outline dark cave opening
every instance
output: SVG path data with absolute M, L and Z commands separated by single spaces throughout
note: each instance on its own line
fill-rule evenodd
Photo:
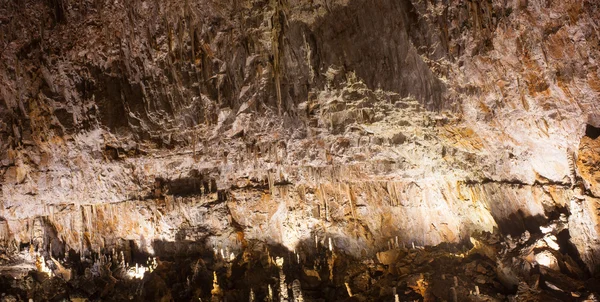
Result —
M 595 139 L 599 137 L 600 135 L 600 128 L 588 124 L 586 125 L 585 136 L 586 136 L 592 139 Z

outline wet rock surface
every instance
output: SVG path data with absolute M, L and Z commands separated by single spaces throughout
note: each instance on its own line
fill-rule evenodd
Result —
M 498 300 L 596 300 L 600 245 L 600 225 L 598 221 L 600 116 L 599 31 L 600 6 L 594 1 L 373 1 L 367 0 L 289 1 L 24 1 L 0 2 L 0 276 L 4 300 L 191 300 L 240 301 L 273 299 L 391 301 L 396 293 L 399 300 L 493 301 Z

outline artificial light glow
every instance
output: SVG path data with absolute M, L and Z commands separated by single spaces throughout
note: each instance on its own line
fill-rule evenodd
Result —
M 541 265 L 548 267 L 550 265 L 551 261 L 551 259 L 546 255 L 542 253 L 536 255 L 536 262 Z
M 558 239 L 553 235 L 547 235 L 544 239 L 544 240 L 548 246 L 549 247 L 555 250 L 559 250 L 560 248 L 556 241 Z
M 284 263 L 284 261 L 283 257 L 277 257 L 275 263 L 276 261 L 276 265 L 280 268 L 282 268 Z
M 147 269 L 145 266 L 139 266 L 137 263 L 136 266 L 129 269 L 127 272 L 128 277 L 138 279 L 142 279 Z
M 549 233 L 554 230 L 554 228 L 550 226 L 551 227 L 548 227 L 540 226 L 540 229 L 543 234 L 545 234 Z
M 551 269 L 554 269 L 558 266 L 557 261 L 555 257 L 548 251 L 544 251 L 535 255 L 535 259 L 536 261 L 539 265 L 547 267 Z
M 51 276 L 52 276 L 52 272 L 48 266 L 46 265 L 44 256 L 40 255 L 37 255 L 36 258 L 36 266 L 39 272 L 45 273 L 46 275 Z
M 142 279 L 147 271 L 151 273 L 158 265 L 156 258 L 149 258 L 147 262 L 147 266 L 140 265 L 136 264 L 136 266 L 132 267 L 127 270 L 127 276 L 132 279 Z

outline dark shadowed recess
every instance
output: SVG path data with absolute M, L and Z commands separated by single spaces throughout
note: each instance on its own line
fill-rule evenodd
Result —
M 121 129 L 132 130 L 144 139 L 152 137 L 154 132 L 171 127 L 188 127 L 214 120 L 217 114 L 208 108 L 227 106 L 236 111 L 247 99 L 238 99 L 241 88 L 247 86 L 264 105 L 277 107 L 274 73 L 270 78 L 263 90 L 255 72 L 255 65 L 273 64 L 274 55 L 280 56 L 282 103 L 283 111 L 292 111 L 295 105 L 306 100 L 310 89 L 322 90 L 326 85 L 336 85 L 345 81 L 348 73 L 353 72 L 371 88 L 397 92 L 403 97 L 413 96 L 431 110 L 439 110 L 450 106 L 443 101 L 444 85 L 423 61 L 422 55 L 434 54 L 434 59 L 438 59 L 445 54 L 439 36 L 426 23 L 409 0 L 358 0 L 343 6 L 331 6 L 327 15 L 312 23 L 290 18 L 284 14 L 277 53 L 264 54 L 251 47 L 242 47 L 241 43 L 228 50 L 214 50 L 219 59 L 212 63 L 203 59 L 201 66 L 185 64 L 183 58 L 156 62 L 162 69 L 163 78 L 150 77 L 144 70 L 144 57 L 134 60 L 114 62 L 109 68 L 88 66 L 90 78 L 77 88 L 83 99 L 94 98 L 99 110 L 99 121 L 114 133 Z M 219 86 L 212 80 L 221 69 L 225 70 L 224 83 Z M 326 73 L 331 66 L 338 71 L 332 83 L 328 83 Z M 52 7 L 57 9 L 57 20 L 62 20 L 60 12 L 61 1 L 54 1 Z M 256 55 L 260 58 L 270 57 L 267 63 L 255 58 L 248 67 L 246 59 Z M 256 37 L 248 35 L 240 37 L 241 41 L 254 41 Z M 181 53 L 191 54 L 191 47 L 185 46 Z M 69 114 L 63 111 L 61 121 L 68 121 Z M 248 23 L 249 27 L 259 27 L 260 23 Z M 138 68 L 127 69 L 130 64 Z M 140 70 L 138 74 L 130 70 Z M 67 128 L 73 127 L 67 123 Z
M 592 126 L 593 125 L 588 124 L 586 125 L 585 136 L 586 136 L 592 139 L 595 139 L 599 137 L 600 135 L 600 128 Z
M 155 179 L 154 190 L 154 197 L 158 197 L 167 194 L 175 196 L 183 196 L 204 195 L 212 193 L 219 193 L 219 198 L 224 198 L 223 194 L 223 190 L 219 191 L 217 186 L 216 179 L 208 174 L 210 173 L 205 171 L 201 172 L 193 169 L 187 176 L 181 176 L 177 178 L 165 178 L 159 177 Z
M 431 71 L 420 55 L 434 50 L 438 53 L 443 53 L 436 44 L 438 38 L 419 17 L 410 1 L 382 0 L 367 0 L 363 1 L 353 1 L 346 6 L 333 8 L 327 17 L 321 19 L 311 28 L 300 29 L 304 24 L 298 23 L 290 25 L 289 34 L 290 54 L 285 54 L 288 60 L 295 57 L 302 57 L 297 50 L 305 48 L 304 41 L 311 47 L 310 64 L 316 77 L 316 86 L 322 88 L 326 81 L 325 74 L 330 66 L 334 66 L 341 71 L 335 80 L 344 81 L 346 72 L 352 71 L 372 89 L 380 88 L 398 93 L 404 97 L 413 96 L 431 110 L 439 110 L 445 106 L 442 102 L 443 84 Z
M 560 215 L 563 214 L 569 217 L 570 213 L 566 208 L 557 207 L 554 211 L 546 213 L 546 217 L 539 215 L 531 216 L 526 214 L 520 210 L 518 212 L 510 214 L 508 218 L 504 219 L 496 219 L 498 227 L 498 231 L 504 236 L 509 235 L 513 238 L 517 238 L 523 235 L 527 231 L 531 236 L 529 241 L 533 242 L 543 236 L 540 227 L 548 224 L 549 221 L 559 219 Z M 557 242 L 560 247 L 560 253 L 571 257 L 580 267 L 585 268 L 586 266 L 582 259 L 580 254 L 575 246 L 569 240 L 571 237 L 568 229 L 566 229 L 557 234 Z M 574 278 L 584 279 L 589 278 L 590 271 L 584 271 L 585 277 L 579 276 L 570 276 Z M 564 273 L 568 273 L 566 269 Z

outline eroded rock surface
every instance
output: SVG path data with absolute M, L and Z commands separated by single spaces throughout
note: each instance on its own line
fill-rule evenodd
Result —
M 565 299 L 592 299 L 600 255 L 600 226 L 598 222 L 600 115 L 599 33 L 600 5 L 593 1 L 370 1 L 366 0 L 300 1 L 63 1 L 9 1 L 0 4 L 0 235 L 2 270 L 19 277 L 29 270 L 54 271 L 55 278 L 32 275 L 9 285 L 20 300 L 61 281 L 60 290 L 43 298 L 84 297 L 102 299 L 117 291 L 116 300 L 146 295 L 147 299 L 229 298 L 247 300 L 252 286 L 235 289 L 231 284 L 251 277 L 232 274 L 236 267 L 262 258 L 261 265 L 247 267 L 247 274 L 280 276 L 267 251 L 284 258 L 290 297 L 298 297 L 298 279 L 302 290 L 332 290 L 321 297 L 304 292 L 302 299 L 391 299 L 394 286 L 401 299 L 445 299 L 476 297 L 486 300 L 559 295 Z M 137 292 L 124 271 L 155 256 L 163 260 L 142 280 L 169 291 Z M 277 298 L 280 283 L 268 281 L 253 290 L 254 300 L 264 300 L 270 285 Z M 321 268 L 289 263 L 295 250 L 305 253 L 303 261 L 321 262 Z M 449 293 L 447 274 L 461 275 L 455 270 L 465 265 L 470 268 Z M 181 267 L 202 261 L 203 269 L 174 276 Z M 467 252 L 462 245 L 484 250 L 465 258 L 453 255 Z M 92 282 L 95 291 L 74 295 L 73 288 L 86 288 L 85 282 Z M 491 233 L 497 242 L 484 244 L 472 238 Z M 342 264 L 338 272 L 329 245 L 334 248 Z M 511 257 L 526 264 L 508 263 Z M 355 260 L 376 262 L 354 265 Z

